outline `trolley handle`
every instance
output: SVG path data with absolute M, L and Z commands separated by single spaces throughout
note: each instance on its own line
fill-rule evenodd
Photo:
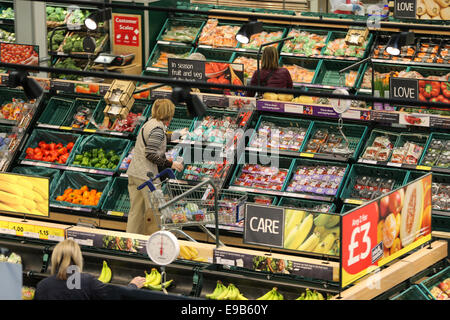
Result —
M 149 172 L 147 175 L 149 178 L 150 179 L 137 187 L 137 190 L 140 190 L 147 186 L 150 190 L 152 192 L 156 190 L 156 189 L 153 183 L 152 182 L 157 179 L 164 176 L 171 179 L 175 179 L 176 178 L 174 173 L 172 169 L 168 168 L 162 170 L 159 174 L 154 177 L 153 178 L 153 173 Z

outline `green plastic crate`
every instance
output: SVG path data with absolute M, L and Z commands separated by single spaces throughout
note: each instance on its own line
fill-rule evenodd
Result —
M 198 118 L 194 118 L 190 119 L 187 114 L 187 111 L 185 107 L 176 107 L 174 116 L 168 128 L 168 132 L 171 132 L 185 128 L 188 128 L 189 131 L 191 131 L 197 119 Z M 151 113 L 151 110 L 148 112 Z
M 398 138 L 394 148 L 395 149 L 403 147 L 406 142 L 412 142 L 422 147 L 424 147 L 424 149 L 418 159 L 417 164 L 419 163 L 422 157 L 425 152 L 425 147 L 427 143 L 429 136 L 430 135 L 422 134 L 405 134 L 401 133 Z
M 358 80 L 361 76 L 363 65 L 361 65 L 350 70 L 340 73 L 338 72 L 341 70 L 354 64 L 352 62 L 335 60 L 334 60 L 321 60 L 316 70 L 316 75 L 314 79 L 313 84 L 322 85 L 326 87 L 330 86 L 333 87 L 346 87 L 353 88 L 357 86 Z M 356 70 L 357 74 L 354 83 L 347 85 L 345 75 Z
M 303 199 L 290 198 L 286 197 L 281 197 L 277 205 L 285 207 L 293 207 L 300 210 L 313 210 L 319 212 L 323 212 L 334 213 L 336 209 L 335 203 L 330 203 L 318 201 Z M 317 210 L 319 206 L 321 210 Z M 326 209 L 326 211 L 321 211 Z
M 4 87 L 0 89 L 0 106 L 2 106 L 7 103 L 12 102 L 13 99 L 19 99 L 24 101 L 28 101 L 28 99 L 25 94 L 23 90 L 12 89 Z
M 344 204 L 341 209 L 340 213 L 342 214 L 354 209 L 358 207 L 357 205 L 348 204 Z
M 260 115 L 257 123 L 255 127 L 255 130 L 252 135 L 248 144 L 250 148 L 253 140 L 257 138 L 260 127 L 263 122 L 269 122 L 274 124 L 281 128 L 291 128 L 289 127 L 298 128 L 305 128 L 306 130 L 303 142 L 298 151 L 299 154 L 308 138 L 310 130 L 313 125 L 313 121 L 309 120 L 294 118 L 271 116 Z
M 394 146 L 395 146 L 400 136 L 400 133 L 395 131 L 396 130 L 388 131 L 376 129 L 372 130 L 365 144 L 364 148 L 363 148 L 359 158 L 362 159 L 363 154 L 364 155 L 367 148 L 373 145 L 374 140 L 378 137 L 383 136 L 387 136 L 391 142 L 393 147 Z M 392 150 L 391 152 L 386 161 L 389 161 L 391 157 L 392 153 Z
M 152 71 L 161 74 L 167 74 L 168 70 L 168 67 L 164 68 L 160 66 L 154 66 L 160 56 L 162 52 L 166 52 L 170 54 L 182 55 L 182 58 L 187 58 L 192 53 L 193 49 L 192 47 L 169 45 L 156 44 L 150 55 L 145 68 L 148 71 Z
M 229 22 L 225 20 L 221 21 L 219 20 L 217 27 L 226 26 L 237 27 L 235 26 L 241 27 L 243 23 L 241 22 Z M 210 49 L 210 45 L 205 43 L 200 42 L 203 30 L 206 26 L 208 22 L 206 22 L 199 34 L 198 43 L 197 43 L 199 47 L 202 46 L 206 46 L 207 49 Z M 228 50 L 232 49 L 237 48 L 240 46 L 240 41 L 239 43 L 236 39 L 236 45 L 234 46 L 212 47 L 215 48 Z M 239 32 L 239 28 L 237 28 L 236 34 L 232 36 L 232 39 L 235 39 L 235 35 Z
M 274 204 L 278 203 L 278 197 L 274 196 L 258 194 L 256 193 L 246 192 L 247 200 L 248 203 L 255 203 L 256 201 L 255 199 L 259 197 L 259 198 L 263 197 L 272 203 L 269 204 L 271 205 L 276 205 Z
M 128 189 L 128 179 L 123 177 L 116 177 L 112 182 L 110 187 L 106 198 L 101 207 L 102 211 L 111 211 L 120 212 L 124 214 L 124 216 L 128 216 L 130 208 L 130 201 Z
M 373 39 L 373 35 L 374 34 L 370 33 L 369 34 L 366 41 L 367 41 L 365 48 L 364 45 L 359 47 L 353 46 L 352 47 L 358 48 L 362 48 L 362 54 L 360 51 L 360 55 L 356 56 L 355 52 L 355 56 L 347 55 L 344 54 L 340 55 L 332 55 L 327 52 L 327 48 L 334 40 L 341 39 L 345 39 L 347 32 L 337 31 L 331 31 L 330 37 L 328 39 L 327 44 L 323 49 L 322 53 L 325 58 L 334 59 L 354 60 L 358 60 L 362 59 L 366 57 L 370 51 L 372 45 Z
M 318 73 L 318 69 L 320 64 L 320 59 L 305 58 L 282 56 L 280 58 L 280 66 L 282 66 L 288 69 L 289 71 L 289 66 L 294 65 L 307 69 L 314 72 L 314 75 L 309 82 L 307 81 L 299 81 L 295 79 L 294 78 L 292 74 L 291 75 L 293 82 L 295 87 L 297 83 L 302 83 L 311 84 L 315 82 L 315 78 Z
M 177 42 L 185 44 L 194 45 L 197 40 L 201 30 L 205 22 L 206 21 L 200 20 L 189 19 L 173 18 L 168 18 L 165 22 L 156 40 L 159 41 L 168 41 L 172 43 L 177 43 Z M 167 31 L 168 31 L 173 27 L 177 27 L 179 26 L 183 27 L 187 27 L 198 28 L 194 35 L 192 40 L 185 39 L 180 41 L 181 40 L 169 40 L 166 35 Z
M 357 159 L 358 156 L 361 149 L 368 130 L 368 127 L 361 125 L 348 124 L 344 124 L 342 128 L 343 132 L 347 138 L 349 143 L 349 149 L 352 151 L 348 158 L 353 159 Z M 328 130 L 328 133 L 334 133 L 338 136 L 341 136 L 337 123 L 317 121 L 314 121 L 310 130 L 307 141 L 304 143 L 303 147 L 302 152 L 307 152 L 307 148 L 308 144 L 313 138 L 315 134 L 318 130 Z M 328 159 L 333 159 L 334 154 L 325 153 Z M 344 138 L 341 142 L 345 143 Z M 318 154 L 323 154 L 319 152 Z
M 353 164 L 349 172 L 340 196 L 341 199 L 355 199 L 351 197 L 352 191 L 356 183 L 356 179 L 361 176 L 365 176 L 378 178 L 393 179 L 394 183 L 393 189 L 396 189 L 406 184 L 408 177 L 408 171 L 402 169 L 394 168 L 396 169 L 373 166 L 370 166 L 358 164 Z M 355 200 L 361 200 L 360 198 Z
M 80 172 L 68 171 L 64 171 L 60 177 L 52 193 L 50 201 L 50 205 L 57 205 L 71 207 L 78 207 L 99 209 L 103 203 L 106 198 L 112 182 L 112 177 L 108 177 L 103 175 L 82 173 Z M 96 206 L 89 206 L 78 204 L 74 204 L 64 201 L 55 201 L 56 197 L 64 194 L 64 191 L 68 188 L 79 189 L 85 185 L 90 189 L 88 190 L 94 189 L 102 193 L 99 201 Z
M 101 168 L 87 167 L 88 168 L 114 172 L 118 170 L 123 159 L 126 155 L 130 143 L 130 140 L 118 138 L 107 137 L 95 135 L 88 135 L 90 136 L 85 136 L 77 146 L 72 152 L 69 164 L 70 166 L 85 167 L 83 166 L 74 164 L 75 158 L 78 155 L 90 150 L 98 148 L 103 148 L 106 154 L 109 151 L 114 151 L 120 158 L 116 167 L 112 169 L 100 167 Z
M 302 57 L 322 57 L 321 53 L 326 45 L 331 34 L 331 32 L 327 30 L 317 29 L 312 29 L 293 27 L 286 33 L 286 37 L 297 36 L 298 33 L 305 32 L 316 35 L 325 37 L 324 43 L 324 47 L 321 48 L 320 51 L 315 54 L 308 54 L 306 46 L 304 50 L 303 47 L 296 49 L 296 52 L 293 52 L 292 48 L 290 48 L 290 44 L 294 45 L 302 38 L 290 40 L 284 42 L 281 48 L 281 55 L 292 55 Z M 294 40 L 295 43 L 291 42 Z
M 420 165 L 430 166 L 430 165 L 425 162 L 425 158 L 427 154 L 432 141 L 434 140 L 432 139 L 445 140 L 450 140 L 450 134 L 443 133 L 439 132 L 432 132 L 428 139 L 427 144 L 426 142 L 424 153 L 423 151 L 422 157 L 419 162 Z M 439 168 L 436 164 L 437 158 L 436 161 L 431 166 L 434 167 Z
M 100 100 L 98 99 L 76 98 L 73 107 L 66 117 L 62 124 L 62 126 L 71 127 L 76 128 L 72 126 L 74 119 L 74 117 L 80 108 L 87 108 L 91 111 L 91 115 L 93 115 L 94 114 L 96 109 L 99 104 Z M 87 125 L 84 127 L 86 128 L 89 126 Z
M 266 25 L 263 25 L 263 32 L 271 33 L 274 32 L 281 32 L 281 35 L 271 40 L 266 41 L 266 42 L 270 42 L 279 40 L 285 37 L 287 32 L 287 29 L 283 27 Z M 249 51 L 258 52 L 260 46 L 256 44 L 257 43 L 253 44 L 252 43 L 251 39 L 248 44 L 244 44 L 240 43 L 240 48 L 243 48 Z M 275 45 L 278 51 L 280 50 L 283 43 L 281 42 L 277 44 L 275 44 Z
M 324 197 L 334 199 L 338 197 L 342 189 L 345 182 L 346 177 L 349 171 L 350 165 L 345 163 L 341 163 L 329 161 L 316 160 L 308 159 L 298 158 L 293 160 L 293 163 L 290 175 L 289 180 L 286 184 L 286 188 L 282 190 L 293 194 L 297 194 L 299 192 L 291 192 L 287 189 L 290 183 L 294 177 L 296 171 L 299 166 L 316 166 L 331 167 L 336 166 L 345 168 L 344 175 L 339 183 L 338 189 L 334 195 L 330 195 L 322 194 L 324 195 L 316 194 L 312 197 Z M 309 193 L 299 193 L 302 194 L 309 195 Z
M 50 179 L 50 193 L 51 195 L 53 191 L 56 186 L 56 185 L 61 174 L 60 170 L 56 169 L 42 167 L 32 166 L 19 166 L 14 168 L 13 167 L 12 172 L 20 174 L 35 176 L 45 177 L 49 177 Z
M 450 217 L 448 216 L 440 215 L 436 214 L 432 214 L 432 229 L 433 231 L 437 231 L 450 232 Z
M 436 286 L 441 282 L 448 278 L 450 278 L 450 266 L 449 266 L 432 276 L 427 279 L 426 279 L 419 283 L 420 286 L 428 296 L 431 300 L 436 300 L 436 299 L 431 293 L 432 288 Z
M 373 67 L 375 71 L 375 72 L 384 73 L 388 73 L 392 71 L 408 71 L 408 67 L 403 65 L 397 65 L 385 63 L 373 63 Z M 366 75 L 371 78 L 370 79 L 370 83 L 372 80 L 372 74 L 373 73 L 369 72 L 371 67 L 372 67 L 372 64 L 368 62 L 364 64 L 359 78 L 356 87 L 359 89 L 371 89 L 371 87 L 372 86 L 363 88 L 362 86 L 364 78 Z M 374 75 L 374 80 L 377 80 L 376 75 Z M 389 90 L 389 88 L 386 89 Z
M 407 289 L 406 290 L 390 299 L 391 300 L 431 300 L 431 297 L 430 297 L 425 293 L 423 291 L 418 285 L 413 285 Z
M 233 54 L 234 52 L 230 50 L 214 49 L 201 48 L 197 48 L 193 51 L 196 53 L 200 53 L 204 55 L 207 61 L 213 61 L 218 62 L 231 63 L 232 61 Z
M 236 164 L 236 168 L 230 181 L 230 185 L 251 190 L 257 190 L 266 191 L 270 192 L 272 190 L 266 189 L 257 188 L 253 186 L 249 187 L 245 186 L 241 186 L 237 183 L 236 179 L 241 175 L 244 165 L 248 163 L 250 159 L 252 165 L 255 160 L 258 164 L 262 163 L 260 157 L 256 155 L 252 156 L 251 154 L 246 153 L 241 156 L 240 161 Z M 277 168 L 282 169 L 287 169 L 287 174 L 285 180 L 282 185 L 281 190 L 275 190 L 279 192 L 284 191 L 290 179 L 295 159 L 290 158 L 286 157 L 267 157 L 269 158 L 264 160 L 272 159 L 271 164 L 263 164 L 263 166 L 268 167 L 273 166 L 273 162 L 277 161 L 278 163 Z
M 55 96 L 57 97 L 51 97 L 49 101 L 39 119 L 37 123 L 45 124 L 61 126 L 64 122 L 69 114 L 73 109 L 75 102 L 73 99 L 64 98 Z
M 138 123 L 132 132 L 127 132 L 131 135 L 136 136 L 142 126 L 148 118 L 151 112 L 151 108 L 149 104 L 139 101 L 135 101 L 133 105 L 130 110 L 130 112 L 135 113 L 141 113 L 139 120 L 138 118 Z M 103 100 L 101 100 L 98 105 L 95 111 L 94 110 L 93 118 L 95 122 L 98 126 L 102 125 L 104 118 L 104 109 L 106 106 L 106 102 Z M 91 129 L 98 129 L 91 121 L 86 128 Z M 119 132 L 112 130 L 104 130 L 110 132 Z
M 66 166 L 70 162 L 74 152 L 81 140 L 81 135 L 73 133 L 68 133 L 48 130 L 42 129 L 35 129 L 31 134 L 20 156 L 19 155 L 19 160 L 25 160 L 26 154 L 26 148 L 37 148 L 40 141 L 44 141 L 47 143 L 62 143 L 64 146 L 71 142 L 75 143 L 68 159 L 65 164 L 59 164 Z M 26 159 L 27 161 L 40 162 L 44 162 L 30 159 Z
M 254 60 L 254 66 L 255 72 L 257 69 L 256 65 L 257 61 L 257 55 L 256 53 L 248 52 L 241 52 L 237 51 L 233 53 L 231 57 L 230 62 L 235 63 L 239 63 L 239 61 L 235 62 L 237 58 L 243 57 Z M 244 77 L 244 81 L 248 82 L 251 80 L 253 73 L 250 73 L 249 68 L 246 69 L 246 64 L 244 64 Z M 260 64 L 261 62 L 261 57 L 260 59 Z

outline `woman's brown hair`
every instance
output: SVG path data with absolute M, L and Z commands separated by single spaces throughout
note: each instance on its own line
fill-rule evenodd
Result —
M 270 70 L 274 70 L 278 69 L 279 65 L 278 64 L 279 57 L 278 52 L 276 47 L 272 46 L 269 46 L 264 48 L 262 56 L 261 67 L 263 69 Z
M 152 109 L 151 116 L 157 120 L 165 122 L 165 121 L 169 121 L 173 118 L 175 111 L 175 106 L 171 100 L 167 99 L 157 99 L 153 104 Z
M 82 273 L 83 264 L 83 260 L 80 247 L 76 242 L 70 239 L 67 239 L 57 244 L 54 249 L 51 258 L 51 274 L 56 276 L 60 280 L 67 280 L 67 270 L 69 266 L 74 265 L 78 266 L 78 271 Z

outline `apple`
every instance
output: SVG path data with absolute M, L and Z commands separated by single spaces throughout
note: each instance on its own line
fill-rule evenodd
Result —
M 389 197 L 388 204 L 389 208 L 389 212 L 392 213 L 396 214 L 400 212 L 403 206 L 404 198 L 404 191 L 405 190 L 401 189 L 390 194 Z
M 391 211 L 390 211 L 389 207 L 390 201 L 389 203 L 390 197 L 388 196 L 384 196 L 380 201 L 380 205 L 379 203 L 380 209 L 380 216 L 382 219 L 386 217 Z

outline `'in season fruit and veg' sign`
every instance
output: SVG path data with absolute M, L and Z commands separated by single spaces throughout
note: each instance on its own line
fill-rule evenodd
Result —
M 345 287 L 378 268 L 403 255 L 423 244 L 431 240 L 431 174 L 427 174 L 403 187 L 382 196 L 345 214 L 342 219 L 342 251 L 341 274 L 341 287 Z
M 168 58 L 168 74 L 171 78 L 190 81 L 205 81 L 209 83 L 228 84 L 243 86 L 244 70 L 243 64 L 239 64 L 207 61 L 173 58 Z

